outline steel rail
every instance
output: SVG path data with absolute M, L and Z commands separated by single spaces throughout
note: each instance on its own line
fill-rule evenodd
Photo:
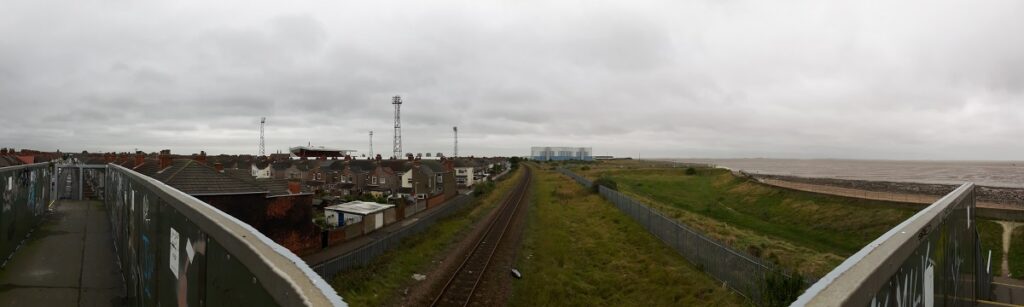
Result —
M 501 210 L 489 223 L 485 232 L 479 239 L 455 272 L 451 276 L 430 306 L 437 306 L 447 303 L 451 305 L 466 306 L 472 301 L 473 295 L 478 287 L 483 275 L 489 267 L 498 246 L 511 225 L 511 221 L 524 197 L 531 181 L 531 171 L 527 167 L 523 178 L 502 205 Z M 459 286 L 456 282 L 460 276 L 469 276 L 472 280 L 472 284 L 467 288 Z M 496 232 L 495 227 L 503 222 L 505 226 L 500 226 L 500 232 Z M 469 267 L 471 263 L 478 264 L 478 268 Z M 461 299 L 461 294 L 465 294 L 465 298 Z M 463 275 L 468 270 L 470 275 Z M 467 269 L 476 269 L 475 272 Z

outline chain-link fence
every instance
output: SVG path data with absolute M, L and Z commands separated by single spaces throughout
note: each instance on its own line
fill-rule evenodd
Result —
M 379 232 L 370 234 L 367 236 L 376 236 L 372 242 L 353 251 L 313 266 L 314 271 L 326 280 L 330 280 L 335 274 L 351 267 L 367 265 L 380 255 L 389 250 L 401 245 L 403 239 L 407 237 L 424 231 L 439 220 L 459 211 L 472 203 L 474 198 L 468 195 L 459 195 L 448 203 L 431 212 L 427 212 L 410 226 L 388 233 Z M 402 223 L 408 221 L 398 221 Z
M 648 231 L 712 277 L 720 281 L 733 290 L 756 303 L 762 302 L 762 295 L 766 279 L 776 268 L 771 264 L 756 257 L 734 249 L 723 243 L 708 237 L 696 230 L 660 213 L 656 210 L 619 192 L 600 186 L 600 194 L 624 213 L 640 224 Z M 584 187 L 591 188 L 592 182 L 565 169 L 558 169 L 561 173 L 573 179 Z

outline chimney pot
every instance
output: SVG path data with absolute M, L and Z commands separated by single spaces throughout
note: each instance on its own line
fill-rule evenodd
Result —
M 171 162 L 170 151 L 169 149 L 165 149 L 160 151 L 159 158 L 160 169 L 162 170 L 170 166 Z
M 217 172 L 219 172 L 223 173 L 223 165 L 220 163 L 218 162 L 214 164 L 214 168 L 215 168 Z
M 201 151 L 200 154 L 196 155 L 193 155 L 194 159 L 195 160 L 200 163 L 202 164 L 206 164 L 206 156 L 207 158 L 205 151 Z
M 144 154 L 142 151 L 137 151 L 135 157 L 135 167 L 137 167 L 143 164 L 144 162 L 145 155 Z

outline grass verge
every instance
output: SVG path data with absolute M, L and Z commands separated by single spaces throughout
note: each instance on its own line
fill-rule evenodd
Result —
M 1012 233 L 1011 242 L 1008 254 L 1008 263 L 1011 276 L 1018 279 L 1024 279 L 1024 226 L 1017 226 Z
M 460 234 L 468 230 L 473 223 L 481 219 L 500 202 L 503 197 L 516 183 L 522 172 L 518 171 L 497 183 L 495 189 L 477 198 L 470 207 L 439 221 L 426 231 L 406 238 L 401 247 L 386 252 L 370 264 L 341 272 L 332 279 L 332 286 L 350 306 L 379 306 L 386 305 L 392 299 L 398 296 L 399 291 L 413 283 L 412 275 L 418 273 L 422 274 L 429 266 L 445 249 L 456 241 Z
M 982 261 L 987 261 L 989 251 L 991 251 L 991 272 L 997 276 L 1002 274 L 1002 270 L 1003 248 L 1002 244 L 1003 226 L 999 223 L 988 220 L 978 220 L 978 227 L 979 237 L 981 241 L 981 249 Z
M 510 306 L 617 306 L 642 304 L 646 306 L 734 306 L 746 304 L 742 298 L 726 289 L 662 243 L 599 196 L 584 189 L 569 178 L 548 170 L 535 170 L 532 198 L 521 250 L 518 255 L 517 266 L 523 274 L 523 279 L 515 281 Z

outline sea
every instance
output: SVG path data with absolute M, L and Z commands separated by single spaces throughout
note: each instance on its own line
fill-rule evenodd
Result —
M 744 159 L 683 159 L 677 158 L 664 160 L 680 162 L 710 164 L 735 170 L 742 170 L 749 173 L 821 178 L 853 179 L 858 180 L 954 184 L 969 182 L 984 186 L 1024 188 L 1024 161 L 922 161 L 868 160 L 816 159 L 768 159 L 764 158 Z

